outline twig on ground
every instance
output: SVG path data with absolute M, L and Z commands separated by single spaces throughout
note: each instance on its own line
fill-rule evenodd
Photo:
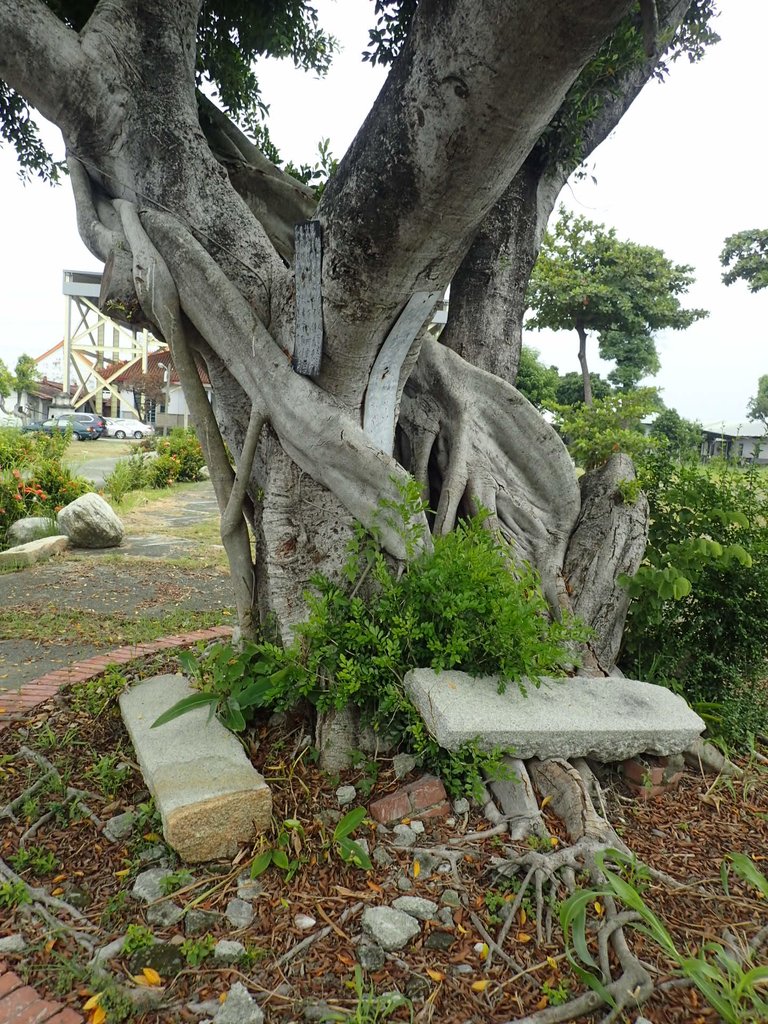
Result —
M 308 936 L 277 959 L 276 964 L 278 967 L 282 967 L 293 959 L 318 940 L 325 937 L 333 931 L 337 930 L 338 925 L 343 924 L 346 919 L 359 911 L 364 905 L 364 901 L 360 901 L 347 908 L 340 916 L 337 925 L 330 924 Z

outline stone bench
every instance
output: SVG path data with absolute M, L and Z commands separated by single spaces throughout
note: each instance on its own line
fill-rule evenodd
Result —
M 271 793 L 263 778 L 252 766 L 238 740 L 205 707 L 196 709 L 154 729 L 152 723 L 179 700 L 195 692 L 182 675 L 160 675 L 139 683 L 120 696 L 121 712 L 145 780 L 160 812 L 165 840 L 188 863 L 234 857 L 241 843 L 249 842 L 270 826 L 272 804 Z
M 498 692 L 498 677 L 473 677 L 457 670 L 437 673 L 426 668 L 408 672 L 403 683 L 430 732 L 444 749 L 455 750 L 467 741 L 477 740 L 484 751 L 499 747 L 513 750 L 517 758 L 591 757 L 604 762 L 623 760 L 640 753 L 666 755 L 684 752 L 702 733 L 706 725 L 681 697 L 664 687 L 616 676 L 605 678 L 574 677 L 561 679 L 543 678 L 539 688 L 527 682 L 524 696 L 516 683 L 508 684 L 503 695 Z

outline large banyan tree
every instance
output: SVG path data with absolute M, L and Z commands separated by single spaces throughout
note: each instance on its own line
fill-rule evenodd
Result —
M 276 166 L 249 137 L 256 84 L 252 63 L 264 51 L 291 56 L 301 65 L 323 66 L 332 45 L 318 27 L 313 9 L 299 0 L 0 0 L 0 109 L 5 133 L 28 168 L 52 174 L 28 115 L 32 107 L 61 128 L 82 240 L 105 265 L 101 304 L 113 316 L 150 327 L 169 344 L 212 472 L 244 635 L 271 613 L 285 635 L 303 612 L 302 593 L 312 572 L 338 569 L 353 519 L 370 525 L 382 500 L 395 500 L 409 474 L 418 480 L 435 514 L 420 519 L 423 546 L 474 508 L 490 509 L 489 521 L 538 572 L 553 611 L 569 605 L 596 629 L 592 668 L 609 670 L 615 661 L 626 603 L 615 577 L 637 565 L 644 544 L 645 512 L 641 502 L 619 514 L 612 498 L 616 482 L 633 471 L 621 459 L 579 485 L 559 436 L 515 388 L 526 286 L 545 223 L 569 174 L 612 129 L 644 84 L 682 53 L 694 61 L 710 39 L 711 0 L 379 0 L 370 57 L 392 65 L 385 86 L 321 197 Z M 451 285 L 448 322 L 438 341 L 428 330 L 434 309 Z M 381 543 L 395 560 L 407 557 L 401 532 L 381 524 Z M 209 405 L 199 383 L 199 362 L 205 365 L 216 399 Z

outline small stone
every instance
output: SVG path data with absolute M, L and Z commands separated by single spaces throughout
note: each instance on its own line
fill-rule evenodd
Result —
M 263 894 L 263 884 L 259 881 L 255 879 L 251 879 L 249 874 L 244 874 L 238 877 L 237 886 L 237 897 L 242 900 L 246 901 L 248 900 L 253 901 Z
M 321 823 L 327 827 L 334 827 L 340 820 L 342 816 L 340 810 L 333 808 L 324 808 L 317 812 L 315 816 Z
M 453 910 L 449 907 L 445 906 L 438 911 L 436 916 L 441 923 L 447 927 L 453 927 L 454 922 L 453 917 Z
M 451 871 L 451 866 L 449 862 L 443 862 L 438 866 L 437 871 L 440 874 L 449 874 Z
M 104 826 L 103 832 L 106 838 L 113 842 L 117 842 L 125 838 L 131 834 L 135 821 L 135 813 L 128 811 L 110 818 Z
M 187 1003 L 185 1008 L 191 1013 L 198 1016 L 203 1016 L 205 1015 L 212 1016 L 220 1009 L 222 1004 L 216 999 L 211 999 L 200 1002 L 194 1001 Z
M 156 943 L 154 946 L 131 955 L 128 960 L 128 969 L 132 975 L 138 974 L 147 966 L 157 971 L 164 980 L 172 978 L 187 967 L 186 959 L 178 947 L 169 943 Z
M 380 867 L 387 867 L 393 864 L 393 858 L 383 846 L 378 846 L 373 850 L 372 859 L 373 863 Z
M 469 814 L 470 806 L 468 799 L 462 797 L 457 799 L 453 803 L 453 811 L 458 816 L 463 816 Z
M 461 907 L 461 901 L 457 891 L 449 888 L 442 891 L 440 899 L 442 903 L 450 907 L 458 908 Z
M 0 939 L 0 953 L 14 953 L 23 952 L 26 947 L 26 941 L 21 933 L 13 933 Z
M 452 816 L 446 818 L 445 823 L 447 827 L 452 828 L 456 825 L 456 818 Z
M 344 807 L 354 802 L 357 796 L 357 792 L 354 786 L 350 785 L 338 787 L 335 794 L 339 807 Z
M 384 965 L 386 961 L 386 955 L 383 949 L 374 943 L 361 942 L 356 949 L 358 962 L 364 970 L 374 972 L 380 970 Z
M 425 948 L 442 952 L 448 952 L 454 944 L 455 939 L 453 935 L 448 932 L 442 931 L 432 931 L 425 940 L 424 945 Z
M 186 936 L 191 937 L 205 933 L 215 927 L 220 919 L 220 914 L 214 911 L 194 909 L 187 912 L 184 922 L 184 930 Z
M 449 967 L 449 973 L 458 976 L 472 974 L 475 972 L 475 968 L 469 964 L 456 964 Z
M 366 855 L 370 855 L 369 843 L 367 838 L 362 837 L 354 839 L 354 841 L 362 850 Z
M 242 983 L 236 982 L 229 991 L 226 1001 L 220 1006 L 213 1018 L 214 1024 L 263 1024 L 264 1016 Z
M 438 905 L 432 901 L 424 898 L 413 896 L 402 896 L 393 901 L 392 907 L 410 915 L 421 921 L 429 921 L 434 917 L 438 910 Z
M 121 993 L 130 1001 L 137 1013 L 145 1013 L 150 1012 L 158 1007 L 165 997 L 165 987 L 156 987 L 142 986 L 138 987 L 128 986 L 120 986 Z
M 437 868 L 439 861 L 437 857 L 428 851 L 424 850 L 419 852 L 418 860 L 419 864 L 420 878 L 425 879 L 429 877 Z
M 403 824 L 399 824 L 394 827 L 393 832 L 394 834 L 393 845 L 398 848 L 405 849 L 413 847 L 416 843 L 417 839 L 416 833 L 407 825 Z
M 77 909 L 82 910 L 90 906 L 93 900 L 92 896 L 86 890 L 74 885 L 64 885 L 64 899 Z
M 390 907 L 368 907 L 363 911 L 362 922 L 362 927 L 365 934 L 385 950 L 390 951 L 403 948 L 420 933 L 420 926 L 414 918 Z
M 165 894 L 161 886 L 161 881 L 173 874 L 168 868 L 155 867 L 141 872 L 135 879 L 131 894 L 134 899 L 150 904 L 162 898 Z
M 416 759 L 412 755 L 405 753 L 394 755 L 393 762 L 393 766 L 395 778 L 399 780 L 408 774 L 416 768 Z
M 214 959 L 222 963 L 229 964 L 234 964 L 241 960 L 246 953 L 246 949 L 242 943 L 238 941 L 228 940 L 221 940 L 215 944 L 213 952 Z
M 254 911 L 251 903 L 238 897 L 229 901 L 226 908 L 225 915 L 230 924 L 237 929 L 243 929 L 249 926 L 253 919 L 254 915 Z
M 297 913 L 294 918 L 294 925 L 301 930 L 307 930 L 313 927 L 316 923 L 316 919 L 308 915 L 301 913 Z
M 179 922 L 184 915 L 184 909 L 172 902 L 162 902 L 149 907 L 146 912 L 146 918 L 147 922 L 150 926 L 162 929 L 172 927 Z
M 168 868 L 170 864 L 170 858 L 168 849 L 161 844 L 153 844 L 140 851 L 139 856 L 140 863 L 149 864 L 155 863 L 164 868 Z
M 419 820 L 410 820 L 409 826 L 414 833 L 418 834 L 423 834 L 425 831 L 425 827 L 423 822 Z
M 408 979 L 404 988 L 404 995 L 411 1000 L 423 1000 L 428 996 L 432 986 L 429 980 L 417 974 L 412 974 Z
M 403 892 L 410 892 L 413 888 L 413 883 L 406 875 L 400 874 L 396 881 L 396 885 L 399 890 Z
M 322 1001 L 309 1001 L 302 1008 L 302 1016 L 305 1021 L 310 1022 L 326 1022 L 330 1020 L 334 1020 L 334 1011 L 328 1002 Z

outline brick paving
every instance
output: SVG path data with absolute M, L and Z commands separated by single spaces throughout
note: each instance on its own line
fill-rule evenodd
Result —
M 219 639 L 231 636 L 232 626 L 220 626 L 172 636 L 150 642 L 123 646 L 62 669 L 50 672 L 26 684 L 20 690 L 0 692 L 0 732 L 22 717 L 34 708 L 53 697 L 59 690 L 73 683 L 88 681 L 101 675 L 108 666 L 126 664 L 140 657 L 150 656 L 167 650 L 188 647 L 200 641 Z M 0 1024 L 5 1024 L 4 1018 L 0 1017 Z
M 56 1002 L 42 999 L 37 994 L 34 989 L 24 983 L 4 962 L 0 962 L 0 1024 L 84 1024 L 84 1018 L 79 1013 Z

